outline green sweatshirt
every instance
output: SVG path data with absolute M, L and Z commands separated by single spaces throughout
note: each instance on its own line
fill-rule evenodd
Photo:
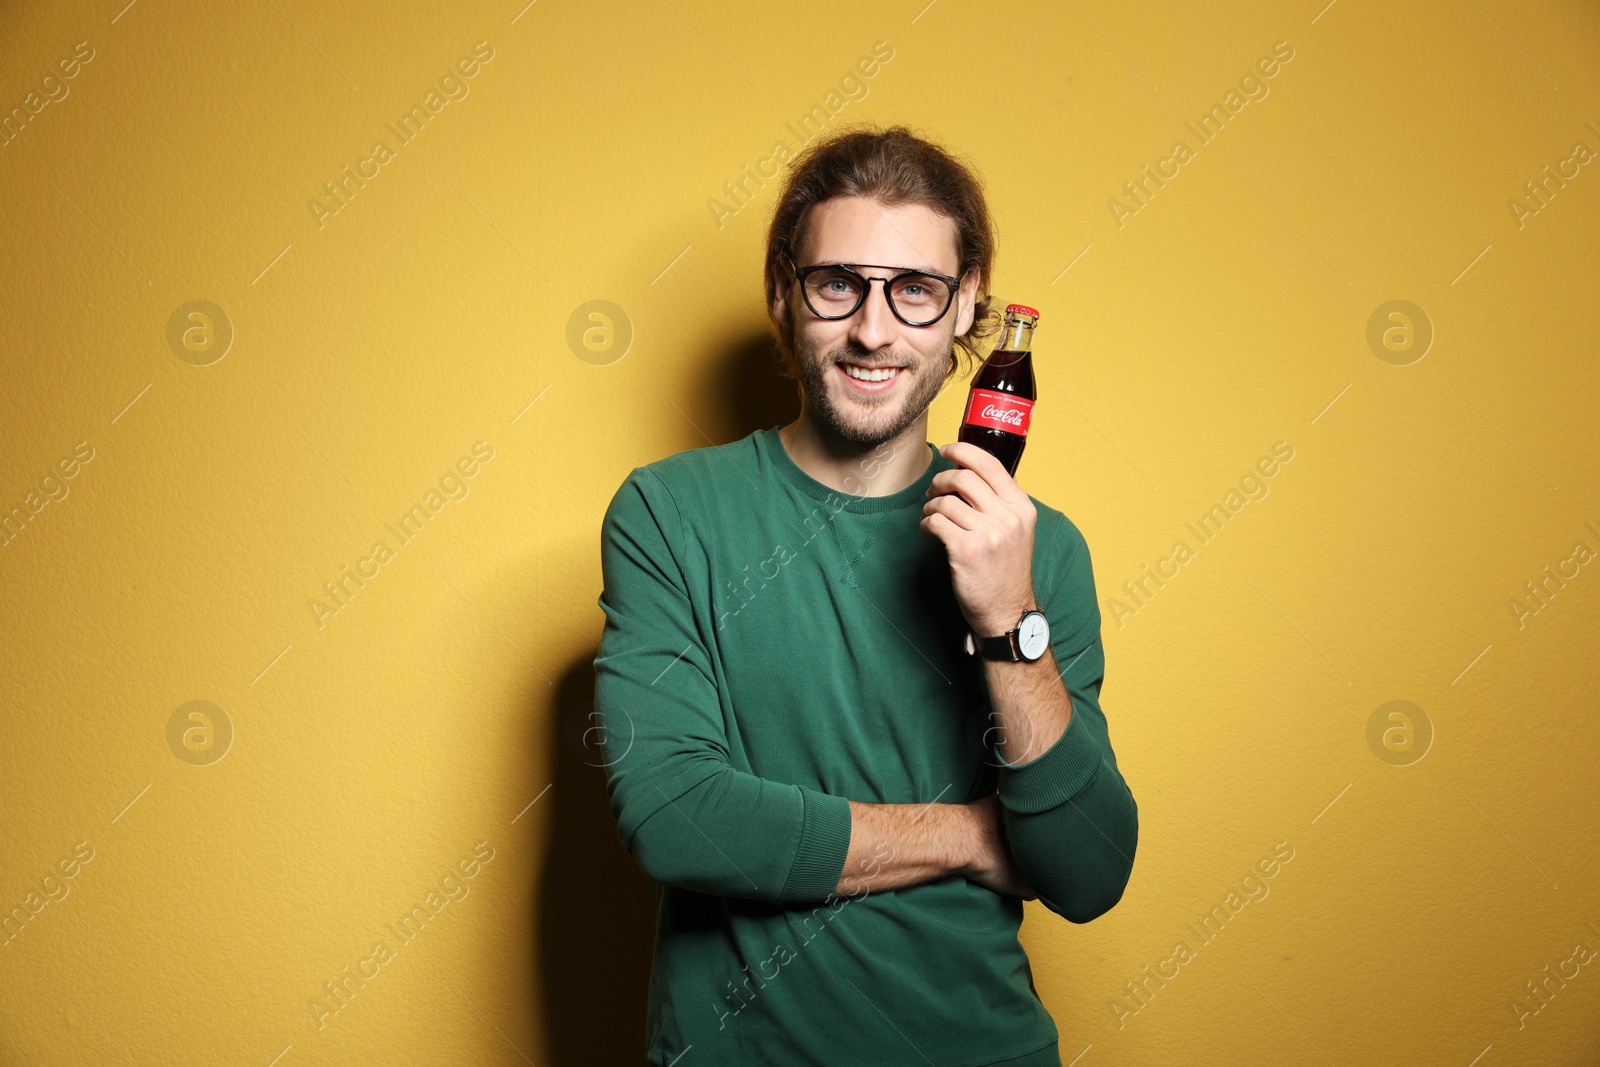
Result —
M 622 843 L 660 890 L 646 1030 L 649 1064 L 700 1067 L 900 1065 L 1058 1067 L 1057 1028 L 1035 992 L 1029 960 L 1018 939 L 1024 902 L 957 875 L 890 891 L 835 897 L 852 832 L 848 802 L 965 803 L 998 791 L 1012 855 L 1047 909 L 1075 923 L 1089 922 L 1118 903 L 1130 874 L 1137 838 L 1137 806 L 1116 765 L 1099 700 L 1104 661 L 1090 556 L 1082 534 L 1062 513 L 1037 502 L 1033 583 L 1073 705 L 1069 728 L 1047 752 L 1015 768 L 997 753 L 982 663 L 960 648 L 968 629 L 952 590 L 945 549 L 918 527 L 933 474 L 957 466 L 928 445 L 931 463 L 915 483 L 890 496 L 859 496 L 873 472 L 869 456 L 856 493 L 833 491 L 798 468 L 771 427 L 724 446 L 693 449 L 632 470 L 608 506 L 602 529 L 604 630 L 594 668 L 610 805 Z

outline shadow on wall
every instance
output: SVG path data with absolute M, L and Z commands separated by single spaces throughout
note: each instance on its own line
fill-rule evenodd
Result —
M 645 878 L 621 843 L 609 806 L 603 756 L 594 726 L 594 663 L 600 634 L 584 654 L 570 663 L 559 679 L 546 751 L 554 754 L 549 799 L 555 810 L 534 923 L 541 948 L 537 966 L 552 1063 L 557 1066 L 643 1062 L 646 1045 L 646 1007 L 656 922 L 657 886 Z M 778 376 L 770 333 L 750 333 L 720 345 L 690 379 L 701 387 L 681 397 L 663 389 L 694 425 L 661 440 L 658 458 L 686 448 L 732 442 L 756 430 L 792 421 L 800 409 L 796 382 Z M 595 574 L 599 575 L 599 541 L 594 544 Z
M 595 735 L 584 735 L 593 724 L 595 645 L 568 666 L 558 681 L 548 752 L 553 753 L 553 782 L 547 799 L 555 808 L 534 919 L 540 951 L 538 979 L 544 994 L 543 1014 L 552 1063 L 557 1067 L 598 1063 L 642 1063 L 645 1049 L 646 995 L 651 966 L 657 891 L 622 845 L 609 809 L 602 758 Z
M 674 396 L 674 400 L 717 445 L 735 441 L 759 429 L 792 422 L 799 414 L 798 383 L 778 375 L 774 341 L 769 330 L 744 334 L 719 348 L 720 357 L 707 360 L 700 379 L 705 385 L 702 417 Z M 707 444 L 692 428 L 688 428 L 698 443 L 687 447 Z

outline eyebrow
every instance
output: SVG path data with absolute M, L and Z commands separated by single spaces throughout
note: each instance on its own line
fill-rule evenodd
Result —
M 854 267 L 868 267 L 894 271 L 900 273 L 927 273 L 954 276 L 945 271 L 926 266 L 912 267 L 859 263 L 847 261 L 832 261 L 824 260 L 819 261 L 819 265 L 840 265 Z

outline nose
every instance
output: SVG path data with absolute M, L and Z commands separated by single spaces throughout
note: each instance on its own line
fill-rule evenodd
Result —
M 883 282 L 884 293 L 869 291 L 879 288 L 875 279 L 868 282 L 869 292 L 863 305 L 852 318 L 849 334 L 852 341 L 865 351 L 874 352 L 891 343 L 895 338 L 897 323 L 888 305 L 886 292 L 887 282 Z

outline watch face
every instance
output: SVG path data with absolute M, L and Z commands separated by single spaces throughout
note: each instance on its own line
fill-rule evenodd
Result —
M 1042 613 L 1035 611 L 1027 613 L 1021 621 L 1017 638 L 1020 653 L 1029 660 L 1035 660 L 1041 657 L 1049 644 L 1049 626 L 1046 618 Z

